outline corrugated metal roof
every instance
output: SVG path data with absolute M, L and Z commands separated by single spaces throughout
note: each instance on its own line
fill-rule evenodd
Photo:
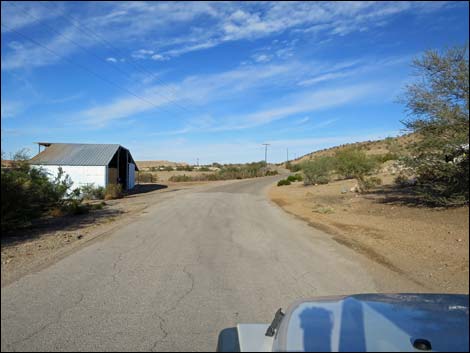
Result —
M 80 144 L 58 143 L 51 143 L 51 145 L 30 160 L 30 164 L 47 165 L 65 165 L 88 166 L 107 166 L 121 145 L 115 144 Z

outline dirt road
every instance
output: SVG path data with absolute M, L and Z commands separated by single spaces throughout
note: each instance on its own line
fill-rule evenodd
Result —
M 266 188 L 280 177 L 270 177 L 199 187 L 183 193 L 174 192 L 172 197 L 149 207 L 127 225 L 38 272 L 32 273 L 2 288 L 1 305 L 1 351 L 23 350 L 32 351 L 128 351 L 215 350 L 219 331 L 240 322 L 269 322 L 279 307 L 284 308 L 293 301 L 304 297 L 371 292 L 412 292 L 424 290 L 395 273 L 339 244 L 328 235 L 285 213 L 266 198 Z

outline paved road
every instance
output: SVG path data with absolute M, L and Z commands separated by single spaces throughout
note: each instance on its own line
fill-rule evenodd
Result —
M 45 269 L 26 276 L 2 289 L 1 304 L 1 350 L 54 351 L 88 351 L 92 350 L 121 351 L 180 351 L 184 350 L 215 351 L 218 332 L 239 322 L 269 322 L 276 310 L 302 297 L 358 293 L 363 292 L 416 290 L 412 284 L 333 241 L 330 237 L 287 214 L 267 200 L 263 190 L 274 181 L 275 177 L 229 183 L 221 186 L 208 186 L 181 193 L 175 192 L 172 198 L 149 208 L 137 219 L 99 241 L 95 242 Z

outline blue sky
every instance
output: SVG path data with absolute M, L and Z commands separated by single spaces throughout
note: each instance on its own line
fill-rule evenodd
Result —
M 441 49 L 468 41 L 469 19 L 467 2 L 274 2 L 219 3 L 215 2 L 20 2 L 2 1 L 1 117 L 2 127 L 2 150 L 7 156 L 22 148 L 28 148 L 33 156 L 37 151 L 36 141 L 96 143 L 118 143 L 129 148 L 137 160 L 163 159 L 193 163 L 232 162 L 245 162 L 265 159 L 263 143 L 270 143 L 268 159 L 273 162 L 285 161 L 287 147 L 291 157 L 338 144 L 393 136 L 401 133 L 404 108 L 395 101 L 406 83 L 413 79 L 410 63 L 426 49 Z

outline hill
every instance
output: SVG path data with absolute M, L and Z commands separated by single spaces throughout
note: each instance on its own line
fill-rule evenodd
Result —
M 339 150 L 351 147 L 358 147 L 364 150 L 367 155 L 378 155 L 390 153 L 399 153 L 397 152 L 405 153 L 408 149 L 409 144 L 417 140 L 415 134 L 407 134 L 396 137 L 388 137 L 384 139 L 372 141 L 367 141 L 345 144 L 312 152 L 290 161 L 291 163 L 296 164 L 318 157 L 325 156 L 332 156 Z

